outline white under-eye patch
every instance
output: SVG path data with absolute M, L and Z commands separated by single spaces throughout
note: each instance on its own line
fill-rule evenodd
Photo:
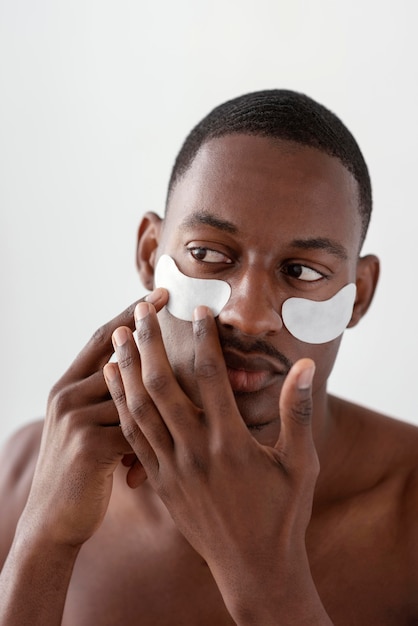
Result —
M 188 321 L 192 321 L 193 317 L 193 311 L 197 306 L 202 305 L 209 307 L 215 317 L 219 315 L 220 311 L 224 308 L 231 295 L 231 287 L 227 282 L 215 279 L 200 279 L 187 276 L 180 272 L 172 258 L 167 255 L 162 255 L 158 261 L 155 271 L 155 287 L 162 287 L 168 290 L 169 294 L 169 299 L 167 305 L 168 311 L 174 316 L 180 319 Z
M 330 299 L 325 301 L 315 301 L 305 298 L 290 298 L 283 303 L 282 310 L 282 316 L 283 322 L 287 329 L 293 336 L 301 341 L 313 344 L 325 343 L 334 340 L 343 333 L 351 318 L 356 294 L 356 287 L 353 282 L 344 287 Z M 167 255 L 161 255 L 155 270 L 155 287 L 165 287 L 169 293 L 167 308 L 172 315 L 183 320 L 192 321 L 193 310 L 200 305 L 208 306 L 217 317 L 230 298 L 231 288 L 227 282 L 215 279 L 198 279 L 187 276 L 180 272 L 172 258 Z
M 283 303 L 282 310 L 282 321 L 291 334 L 301 341 L 313 344 L 325 343 L 334 340 L 344 332 L 351 318 L 356 295 L 356 286 L 353 282 L 344 287 L 332 297 L 325 301 L 315 301 L 304 298 L 290 298 Z

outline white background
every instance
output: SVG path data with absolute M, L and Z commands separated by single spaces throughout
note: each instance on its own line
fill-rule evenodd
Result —
M 418 265 L 416 232 L 418 115 L 417 47 L 415 1 L 327 0 L 210 0 L 147 1 L 143 0 L 0 0 L 0 291 L 1 389 L 0 442 L 21 424 L 43 414 L 50 386 L 58 379 L 95 329 L 144 293 L 135 272 L 136 229 L 144 210 L 162 211 L 170 169 L 184 136 L 212 107 L 229 98 L 257 89 L 283 87 L 305 92 L 335 111 L 356 135 L 370 168 L 374 190 L 375 210 L 364 252 L 377 252 L 382 259 L 382 275 L 374 306 L 358 328 L 348 331 L 329 387 L 332 392 L 418 424 L 416 405 L 417 299 Z

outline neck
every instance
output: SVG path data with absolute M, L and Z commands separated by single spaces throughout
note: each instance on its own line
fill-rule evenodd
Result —
M 314 502 L 316 506 L 326 505 L 335 500 L 339 499 L 350 490 L 350 483 L 349 478 L 352 474 L 352 455 L 356 439 L 358 424 L 356 420 L 344 419 L 344 403 L 341 399 L 326 393 L 322 402 L 316 403 L 314 400 L 315 408 L 313 422 L 313 436 L 320 464 L 320 473 L 316 486 Z

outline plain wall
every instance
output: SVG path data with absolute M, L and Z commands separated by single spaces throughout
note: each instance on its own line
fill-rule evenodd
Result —
M 381 280 L 372 309 L 357 328 L 347 331 L 330 384 L 330 391 L 418 425 L 415 394 L 417 341 L 416 320 L 418 269 L 416 228 L 416 165 L 418 90 L 416 63 L 418 52 L 414 1 L 263 0 L 158 1 L 96 0 L 0 0 L 0 329 L 2 352 L 0 384 L 1 397 L 0 442 L 20 425 L 44 413 L 49 392 L 95 329 L 144 293 L 135 271 L 136 229 L 145 210 L 162 212 L 170 169 L 184 136 L 203 115 L 223 100 L 257 89 L 283 87 L 305 92 L 335 111 L 355 134 L 369 165 L 373 183 L 375 208 L 364 252 L 376 252 L 382 260 Z

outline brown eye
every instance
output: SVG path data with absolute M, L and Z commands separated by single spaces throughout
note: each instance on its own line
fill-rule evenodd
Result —
M 293 278 L 308 282 L 313 282 L 323 278 L 323 274 L 311 268 L 301 264 L 288 264 L 285 269 L 285 273 L 292 278 Z
M 194 258 L 198 260 L 202 261 L 205 259 L 207 252 L 208 252 L 206 248 L 198 247 L 190 250 L 191 253 Z
M 296 265 L 291 265 L 287 267 L 287 274 L 292 277 L 295 278 L 300 278 L 303 269 L 301 265 L 298 265 L 294 264 Z
M 196 246 L 189 248 L 189 251 L 194 258 L 199 261 L 207 263 L 232 263 L 231 259 L 221 252 L 205 247 Z

